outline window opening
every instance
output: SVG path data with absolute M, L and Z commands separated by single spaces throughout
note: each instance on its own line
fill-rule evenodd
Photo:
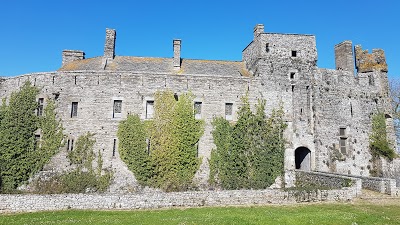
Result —
M 71 118 L 73 117 L 77 117 L 78 106 L 78 102 L 72 102 L 71 113 Z
M 113 150 L 112 155 L 114 158 L 116 151 L 116 146 L 117 140 L 115 139 L 113 139 Z
M 148 155 L 150 155 L 150 146 L 151 142 L 150 144 L 150 139 L 148 138 L 146 138 L 146 146 Z
M 35 150 L 38 150 L 40 147 L 40 135 L 35 135 Z
M 341 137 L 340 140 L 340 150 L 342 154 L 346 154 L 346 142 L 347 138 L 345 138 Z
M 201 114 L 202 102 L 195 102 L 194 105 L 194 109 L 195 119 L 201 119 Z
M 293 57 L 297 57 L 297 51 L 292 50 L 291 53 L 292 58 Z
M 44 102 L 44 98 L 39 98 L 38 101 L 37 116 L 42 116 L 43 112 Z
M 117 118 L 121 117 L 122 109 L 122 100 L 114 100 L 113 109 L 113 118 Z
M 339 128 L 339 135 L 341 136 L 345 136 L 346 134 L 346 128 Z
M 154 101 L 147 101 L 146 104 L 146 119 L 152 119 L 154 114 Z
M 266 52 L 268 53 L 270 51 L 269 47 L 269 43 L 266 43 Z
M 290 74 L 290 78 L 292 81 L 295 77 L 295 72 L 291 72 Z
M 225 103 L 225 119 L 228 120 L 232 120 L 233 110 L 233 103 Z

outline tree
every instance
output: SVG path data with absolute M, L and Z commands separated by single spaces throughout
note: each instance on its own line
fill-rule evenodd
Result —
M 198 169 L 201 161 L 197 156 L 197 145 L 204 130 L 203 125 L 203 121 L 195 119 L 193 109 L 193 95 L 189 93 L 184 93 L 177 99 L 171 91 L 164 91 L 155 93 L 155 99 L 154 104 L 155 112 L 153 120 L 142 122 L 137 115 L 130 116 L 125 120 L 120 123 L 118 131 L 119 144 L 119 151 L 121 154 L 121 159 L 127 164 L 129 169 L 134 173 L 137 180 L 143 185 L 160 188 L 167 191 L 176 191 L 189 189 L 192 183 L 195 173 Z
M 0 156 L 2 183 L 2 190 L 8 192 L 13 190 L 23 182 L 27 181 L 30 176 L 37 171 L 38 168 L 35 164 L 36 154 L 35 150 L 36 142 L 34 134 L 38 127 L 38 119 L 35 113 L 37 107 L 36 96 L 40 91 L 35 87 L 31 86 L 30 82 L 28 81 L 21 87 L 20 91 L 12 93 L 9 99 L 8 105 L 6 105 L 4 99 L 1 109 L 0 136 Z
M 211 153 L 210 166 L 210 183 L 219 185 L 225 189 L 238 189 L 247 188 L 262 189 L 271 185 L 277 176 L 281 175 L 283 171 L 284 149 L 284 143 L 283 132 L 286 126 L 283 120 L 283 111 L 281 106 L 278 110 L 273 110 L 270 117 L 265 116 L 265 101 L 260 100 L 256 108 L 256 114 L 251 111 L 247 96 L 242 98 L 242 104 L 238 112 L 238 121 L 232 126 L 224 118 L 216 118 L 213 122 L 214 129 L 213 136 L 216 147 Z

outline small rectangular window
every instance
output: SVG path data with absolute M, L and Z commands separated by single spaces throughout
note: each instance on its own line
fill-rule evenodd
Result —
M 71 113 L 71 118 L 73 117 L 77 117 L 78 106 L 78 102 L 72 102 Z
M 122 100 L 114 100 L 113 109 L 113 118 L 119 118 L 121 117 L 122 109 Z
M 291 72 L 290 74 L 290 78 L 291 80 L 295 79 L 295 75 L 296 73 L 295 72 Z
M 72 139 L 68 139 L 67 142 L 67 149 L 68 151 L 72 151 L 73 149 L 74 140 Z
M 35 150 L 38 150 L 40 147 L 40 135 L 35 135 Z
M 150 154 L 150 146 L 151 148 L 150 144 L 151 146 L 150 139 L 148 138 L 146 138 L 146 149 L 149 156 Z
M 346 152 L 346 140 L 348 139 L 344 138 L 340 138 L 340 144 L 339 142 L 340 146 L 340 150 L 342 154 L 346 154 L 347 150 Z
M 228 120 L 232 120 L 233 110 L 233 103 L 225 103 L 225 119 Z
M 202 102 L 195 102 L 194 105 L 194 109 L 195 119 L 201 119 L 201 112 L 202 106 Z
M 112 156 L 114 157 L 116 153 L 117 143 L 117 139 L 113 139 L 113 149 Z
M 37 116 L 42 116 L 43 112 L 44 104 L 44 98 L 39 98 L 38 101 Z
M 346 136 L 346 128 L 339 128 L 339 135 L 342 136 Z
M 292 58 L 293 57 L 297 57 L 297 51 L 292 50 L 291 53 Z
M 154 101 L 147 101 L 146 104 L 146 119 L 152 119 L 154 115 Z

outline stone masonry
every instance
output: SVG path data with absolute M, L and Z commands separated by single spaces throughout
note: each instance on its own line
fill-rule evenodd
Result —
M 112 169 L 116 174 L 110 192 L 124 192 L 137 185 L 134 176 L 120 159 L 118 149 L 117 131 L 119 122 L 126 118 L 128 114 L 138 114 L 144 120 L 151 118 L 150 102 L 154 100 L 153 94 L 157 91 L 169 89 L 178 94 L 190 91 L 196 96 L 195 102 L 201 102 L 201 112 L 197 117 L 205 120 L 205 132 L 199 143 L 199 157 L 202 157 L 202 163 L 195 179 L 200 187 L 206 188 L 209 171 L 208 159 L 214 146 L 212 138 L 212 118 L 221 116 L 235 122 L 241 98 L 247 92 L 252 106 L 261 98 L 266 99 L 266 113 L 282 104 L 288 126 L 285 132 L 287 143 L 285 154 L 285 169 L 291 170 L 298 169 L 367 176 L 372 166 L 368 145 L 372 114 L 378 111 L 386 113 L 389 138 L 395 143 L 394 132 L 388 94 L 387 66 L 383 50 L 375 50 L 370 54 L 356 45 L 354 53 L 351 41 L 345 41 L 335 46 L 336 69 L 323 69 L 317 67 L 316 37 L 312 35 L 269 33 L 264 32 L 264 25 L 259 24 L 255 27 L 252 41 L 242 52 L 242 61 L 197 60 L 181 58 L 182 40 L 173 40 L 173 58 L 164 58 L 121 56 L 115 54 L 116 30 L 107 29 L 103 56 L 86 59 L 84 51 L 64 50 L 61 69 L 53 72 L 36 73 L 0 79 L 0 98 L 7 98 L 27 80 L 42 90 L 36 98 L 55 99 L 58 107 L 58 115 L 62 120 L 68 143 L 45 169 L 50 170 L 65 170 L 69 165 L 65 156 L 79 136 L 87 132 L 96 133 L 95 154 L 100 150 L 104 160 L 104 166 Z M 384 168 L 400 168 L 400 162 L 395 160 Z M 226 113 L 225 108 L 232 106 L 232 115 Z

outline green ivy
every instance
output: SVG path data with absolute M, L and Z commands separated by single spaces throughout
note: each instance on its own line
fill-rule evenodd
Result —
M 61 192 L 74 193 L 97 192 L 102 192 L 106 191 L 110 184 L 112 179 L 113 175 L 111 171 L 105 171 L 103 175 L 103 167 L 102 169 L 103 160 L 100 151 L 98 153 L 97 166 L 97 170 L 94 170 L 92 166 L 94 159 L 95 159 L 93 147 L 95 143 L 94 134 L 88 132 L 84 135 L 81 135 L 76 142 L 76 146 L 73 151 L 70 151 L 68 156 L 69 161 L 76 166 L 76 169 L 69 172 L 61 175 L 61 179 L 62 187 Z
M 39 117 L 39 127 L 41 131 L 41 138 L 38 144 L 40 147 L 40 154 L 36 154 L 37 166 L 36 171 L 41 170 L 45 164 L 49 161 L 52 156 L 56 154 L 63 145 L 64 134 L 63 133 L 63 128 L 60 120 L 57 118 L 55 110 L 56 110 L 56 106 L 54 101 L 50 99 L 45 100 L 47 103 L 46 108 L 45 106 L 43 115 Z
M 167 191 L 174 191 L 185 190 L 191 187 L 195 172 L 198 170 L 201 160 L 197 155 L 197 144 L 204 131 L 203 125 L 203 121 L 195 119 L 193 111 L 193 95 L 189 93 L 182 94 L 177 101 L 172 91 L 164 91 L 155 93 L 154 109 L 155 108 L 154 118 L 150 121 L 142 122 L 137 115 L 131 115 L 125 120 L 120 123 L 118 131 L 119 145 L 119 150 L 122 160 L 127 164 L 129 169 L 134 173 L 137 180 L 143 185 L 160 188 Z M 150 146 L 148 147 L 146 141 L 146 136 Z
M 41 153 L 34 147 L 36 146 L 34 134 L 38 128 L 38 118 L 35 113 L 37 107 L 36 96 L 39 92 L 38 88 L 31 86 L 30 82 L 26 82 L 18 92 L 13 92 L 10 97 L 7 106 L 5 99 L 1 108 L 0 137 L 0 157 L 2 184 L 2 192 L 11 192 L 16 189 L 19 185 L 28 180 L 31 175 L 36 172 L 39 166 L 36 161 L 37 157 L 36 155 Z
M 2 177 L 1 192 L 14 192 L 17 187 L 27 181 L 30 177 L 41 169 L 59 149 L 62 144 L 63 135 L 62 133 L 63 129 L 60 122 L 56 117 L 54 101 L 48 99 L 43 116 L 37 116 L 35 111 L 38 106 L 36 99 L 39 89 L 33 86 L 27 81 L 20 90 L 11 94 L 8 103 L 4 98 L 0 110 L 0 177 Z M 40 131 L 41 137 L 38 142 L 35 138 L 35 134 Z
M 125 162 L 130 170 L 134 173 L 136 178 L 140 184 L 145 185 L 149 182 L 149 180 L 152 176 L 152 171 L 150 159 L 148 153 L 146 141 L 146 127 L 144 123 L 140 120 L 139 116 L 135 115 L 128 115 L 127 119 L 120 122 L 117 135 L 119 139 L 118 147 L 121 159 Z
M 277 110 L 273 110 L 270 117 L 265 116 L 265 101 L 260 101 L 256 107 L 256 114 L 251 111 L 247 96 L 242 98 L 242 104 L 238 112 L 238 120 L 234 125 L 230 125 L 229 122 L 222 118 L 215 118 L 212 124 L 214 127 L 213 136 L 216 147 L 212 152 L 210 162 L 210 177 L 209 182 L 214 185 L 218 185 L 225 189 L 263 189 L 274 183 L 276 177 L 283 174 L 284 148 L 285 141 L 283 137 L 283 131 L 287 126 L 283 120 L 283 114 L 282 106 Z
M 370 140 L 369 142 L 371 153 L 373 157 L 378 157 L 380 156 L 385 157 L 390 160 L 392 160 L 396 157 L 396 153 L 394 151 L 390 146 L 390 144 L 387 138 L 386 124 L 385 115 L 382 113 L 377 113 L 372 116 L 372 128 L 370 136 Z

